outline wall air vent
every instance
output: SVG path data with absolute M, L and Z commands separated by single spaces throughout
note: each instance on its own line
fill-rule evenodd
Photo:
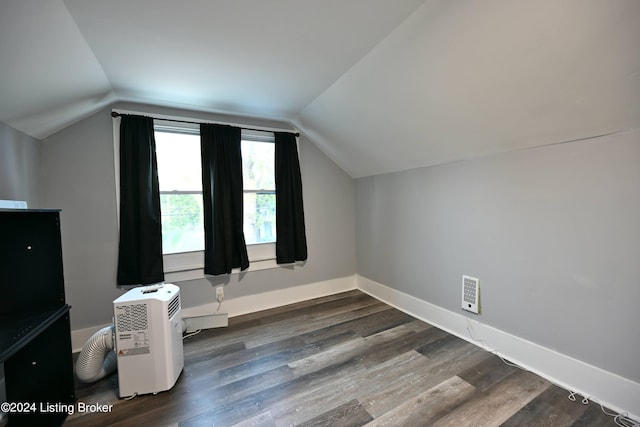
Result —
M 477 314 L 479 313 L 479 279 L 470 276 L 462 275 L 462 308 L 470 312 Z

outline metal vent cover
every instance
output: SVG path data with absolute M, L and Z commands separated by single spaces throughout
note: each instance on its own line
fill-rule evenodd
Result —
M 463 275 L 462 280 L 462 308 L 473 313 L 478 314 L 479 312 L 479 279 L 474 277 Z

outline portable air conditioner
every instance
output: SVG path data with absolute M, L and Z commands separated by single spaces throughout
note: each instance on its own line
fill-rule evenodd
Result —
M 119 396 L 124 397 L 165 391 L 173 387 L 184 366 L 182 334 L 180 288 L 172 284 L 164 284 L 135 288 L 130 290 L 114 301 L 115 349 L 117 357 L 117 366 L 119 386 Z

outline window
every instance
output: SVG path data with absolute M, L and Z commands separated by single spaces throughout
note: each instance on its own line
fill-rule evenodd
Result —
M 290 131 L 278 129 L 266 131 L 250 131 L 241 128 L 241 144 L 245 182 L 243 206 L 248 256 L 250 264 L 249 271 L 276 268 L 280 265 L 306 260 L 306 240 L 300 186 L 297 141 Z M 163 263 L 164 279 L 169 282 L 184 281 L 204 278 L 204 219 L 200 143 L 200 124 L 183 117 L 172 116 L 152 117 L 156 141 L 156 153 L 158 162 L 160 211 L 164 225 L 163 236 Z M 127 194 L 120 182 L 124 178 L 126 188 L 140 185 L 140 179 L 151 179 L 136 173 L 135 166 L 122 171 L 120 167 L 121 149 L 120 135 L 127 135 L 126 142 L 136 145 L 141 141 L 128 139 L 129 134 L 121 130 L 121 125 L 127 115 L 127 123 L 131 123 L 129 116 L 145 116 L 145 113 L 130 111 L 112 111 L 113 121 L 115 184 L 117 198 L 116 213 L 122 225 L 121 210 L 125 208 L 127 215 L 132 213 L 130 200 L 144 204 L 144 198 L 155 193 L 155 188 L 145 191 L 138 197 L 132 192 Z M 296 238 L 290 245 L 279 246 L 276 256 L 275 191 L 275 174 L 276 140 L 281 145 L 282 161 L 290 164 L 294 173 L 291 180 L 283 180 L 283 194 L 290 192 L 291 198 L 284 201 L 296 212 L 282 226 L 290 227 Z M 144 207 L 146 213 L 155 212 L 155 208 Z M 128 236 L 137 236 L 135 227 Z M 130 166 L 131 156 L 124 156 Z M 129 146 L 125 146 L 125 154 L 129 154 Z M 234 269 L 231 274 L 239 273 L 240 269 Z M 157 227 L 153 233 L 157 241 Z
M 168 254 L 204 250 L 203 204 L 200 153 L 200 138 L 198 133 L 180 133 L 173 131 L 155 129 L 155 133 L 160 193 L 162 230 L 163 253 Z
M 242 159 L 243 163 L 244 209 L 244 224 L 243 229 L 247 245 L 263 243 L 275 242 L 276 233 L 275 202 L 274 145 L 272 135 L 269 142 L 264 138 L 250 137 L 248 133 L 243 132 L 243 138 L 241 142 Z
M 160 190 L 163 242 L 163 251 L 165 255 L 204 250 L 203 206 L 199 132 L 197 128 L 178 128 L 157 124 L 155 134 Z M 244 232 L 247 245 L 252 245 L 276 242 L 275 214 L 274 138 L 272 133 L 243 130 L 241 146 L 243 165 L 244 200 Z M 269 255 L 259 255 L 260 259 Z

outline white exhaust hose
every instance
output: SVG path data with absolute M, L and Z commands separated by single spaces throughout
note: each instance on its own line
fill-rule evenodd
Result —
M 114 326 L 110 325 L 101 329 L 91 336 L 91 338 L 85 343 L 76 363 L 76 374 L 79 380 L 86 383 L 91 383 L 99 380 L 116 370 L 117 364 L 117 358 L 114 350 L 114 342 L 113 338 L 114 330 Z

